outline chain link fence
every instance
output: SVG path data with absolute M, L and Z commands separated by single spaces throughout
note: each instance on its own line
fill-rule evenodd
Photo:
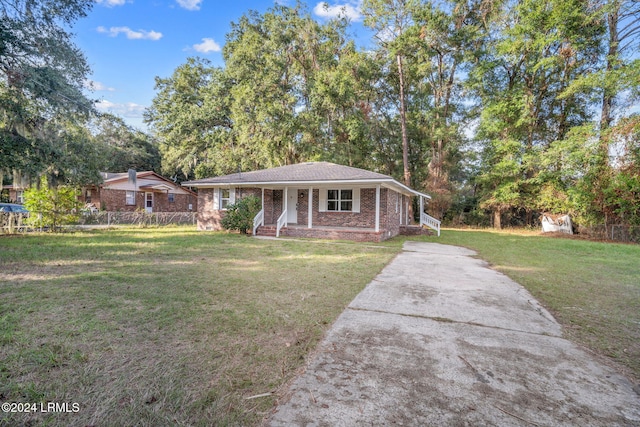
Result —
M 79 219 L 78 225 L 102 225 L 106 226 L 127 225 L 148 226 L 155 225 L 160 226 L 172 224 L 189 225 L 195 225 L 197 221 L 197 213 L 193 212 L 158 212 L 154 213 L 138 212 L 111 212 L 102 211 L 89 214 L 82 214 Z M 9 212 L 0 212 L 0 234 L 10 234 L 21 233 L 31 231 L 37 231 L 42 229 L 27 224 L 26 219 L 30 214 L 25 214 Z
M 608 240 L 627 243 L 640 243 L 640 227 L 623 224 L 611 224 L 607 225 L 603 225 L 588 227 L 579 226 L 577 229 L 578 234 L 596 240 Z
M 116 225 L 134 225 L 145 226 L 152 225 L 187 224 L 196 225 L 196 212 L 157 212 L 153 213 L 139 212 L 113 212 L 101 211 L 99 212 L 82 215 L 79 222 L 80 225 L 105 225 L 109 226 Z

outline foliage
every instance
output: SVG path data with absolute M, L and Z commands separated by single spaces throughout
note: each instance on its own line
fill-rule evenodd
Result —
M 103 113 L 86 125 L 93 130 L 90 144 L 98 147 L 101 152 L 102 161 L 100 165 L 100 171 L 119 172 L 124 172 L 130 169 L 138 171 L 149 171 L 161 172 L 161 156 L 155 139 L 149 135 L 126 124 L 122 118 L 109 114 Z
M 27 221 L 32 225 L 39 228 L 45 227 L 53 231 L 58 230 L 61 225 L 75 223 L 78 219 L 79 206 L 77 200 L 77 192 L 74 188 L 67 186 L 50 187 L 46 177 L 43 177 L 40 182 L 40 188 L 33 187 L 26 190 L 24 194 L 25 200 L 24 206 L 30 211 L 30 215 Z
M 628 108 L 639 100 L 640 61 L 634 56 L 640 40 L 640 10 L 637 2 L 626 0 L 585 2 L 580 0 L 441 0 L 365 0 L 361 8 L 365 24 L 375 31 L 375 43 L 368 49 L 359 48 L 349 39 L 347 18 L 317 23 L 300 2 L 291 7 L 280 4 L 263 13 L 249 11 L 233 24 L 224 47 L 224 67 L 212 67 L 207 61 L 191 58 L 168 78 L 156 78 L 157 95 L 145 116 L 159 140 L 164 173 L 190 179 L 314 160 L 326 160 L 385 173 L 433 196 L 427 209 L 440 218 L 460 218 L 460 214 L 474 212 L 474 222 L 485 223 L 489 214 L 497 228 L 505 221 L 533 225 L 541 212 L 570 213 L 582 224 L 632 221 L 633 184 L 638 162 L 637 150 L 628 149 L 638 137 Z
M 247 234 L 247 231 L 252 229 L 253 225 L 253 220 L 261 209 L 261 199 L 255 196 L 251 195 L 239 199 L 236 203 L 228 205 L 226 213 L 222 221 L 222 226 L 228 230 L 235 230 L 239 231 L 243 234 Z
M 89 72 L 89 68 L 81 51 L 73 45 L 69 29 L 73 22 L 86 15 L 94 3 L 89 0 L 54 0 L 43 2 L 24 0 L 9 1 L 0 0 L 0 154 L 0 164 L 4 173 L 15 169 L 33 176 L 50 166 L 45 159 L 55 157 L 58 146 L 43 135 L 43 131 L 49 121 L 61 116 L 67 120 L 78 115 L 85 116 L 93 111 L 92 103 L 83 95 L 83 86 Z

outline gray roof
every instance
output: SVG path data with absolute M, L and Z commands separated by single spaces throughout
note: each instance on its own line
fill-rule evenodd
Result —
M 255 183 L 284 182 L 290 181 L 295 182 L 307 182 L 353 180 L 369 180 L 392 179 L 391 177 L 381 174 L 361 169 L 339 165 L 327 162 L 309 162 L 284 166 L 268 169 L 246 172 L 236 173 L 228 175 L 185 182 L 182 184 L 189 186 L 195 184 L 235 183 Z
M 418 195 L 428 196 L 415 191 L 400 183 L 391 177 L 386 175 L 357 168 L 326 162 L 308 162 L 255 171 L 236 173 L 228 175 L 183 182 L 182 186 L 201 188 L 226 186 L 224 185 L 241 186 L 260 185 L 264 186 L 273 185 L 283 185 L 312 183 L 316 184 L 325 183 L 377 183 Z

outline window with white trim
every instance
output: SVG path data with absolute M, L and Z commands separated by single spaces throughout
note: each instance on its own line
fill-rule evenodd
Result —
M 360 199 L 361 189 L 356 187 L 354 188 L 331 189 L 323 188 L 319 188 L 319 212 L 347 212 L 360 213 Z
M 22 190 L 17 190 L 16 193 L 16 202 L 20 204 L 23 204 L 24 202 L 24 191 Z
M 228 205 L 235 203 L 235 188 L 217 188 L 213 190 L 213 210 L 226 210 Z
M 230 202 L 231 198 L 230 190 L 228 189 L 220 189 L 220 205 L 222 210 L 226 210 L 227 206 L 232 202 Z
M 353 192 L 351 189 L 333 190 L 329 189 L 331 190 L 327 190 L 327 211 L 352 211 L 353 203 Z
M 135 205 L 136 203 L 136 198 L 135 191 L 126 191 L 126 205 Z

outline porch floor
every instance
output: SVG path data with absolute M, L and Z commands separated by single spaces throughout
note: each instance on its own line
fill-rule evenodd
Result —
M 373 228 L 350 227 L 330 226 L 318 226 L 314 225 L 309 229 L 307 225 L 295 224 L 289 224 L 283 228 L 294 229 L 321 230 L 330 231 L 335 231 L 358 232 L 368 232 L 375 233 L 375 229 Z M 266 224 L 260 227 L 270 228 L 275 228 L 277 224 Z

